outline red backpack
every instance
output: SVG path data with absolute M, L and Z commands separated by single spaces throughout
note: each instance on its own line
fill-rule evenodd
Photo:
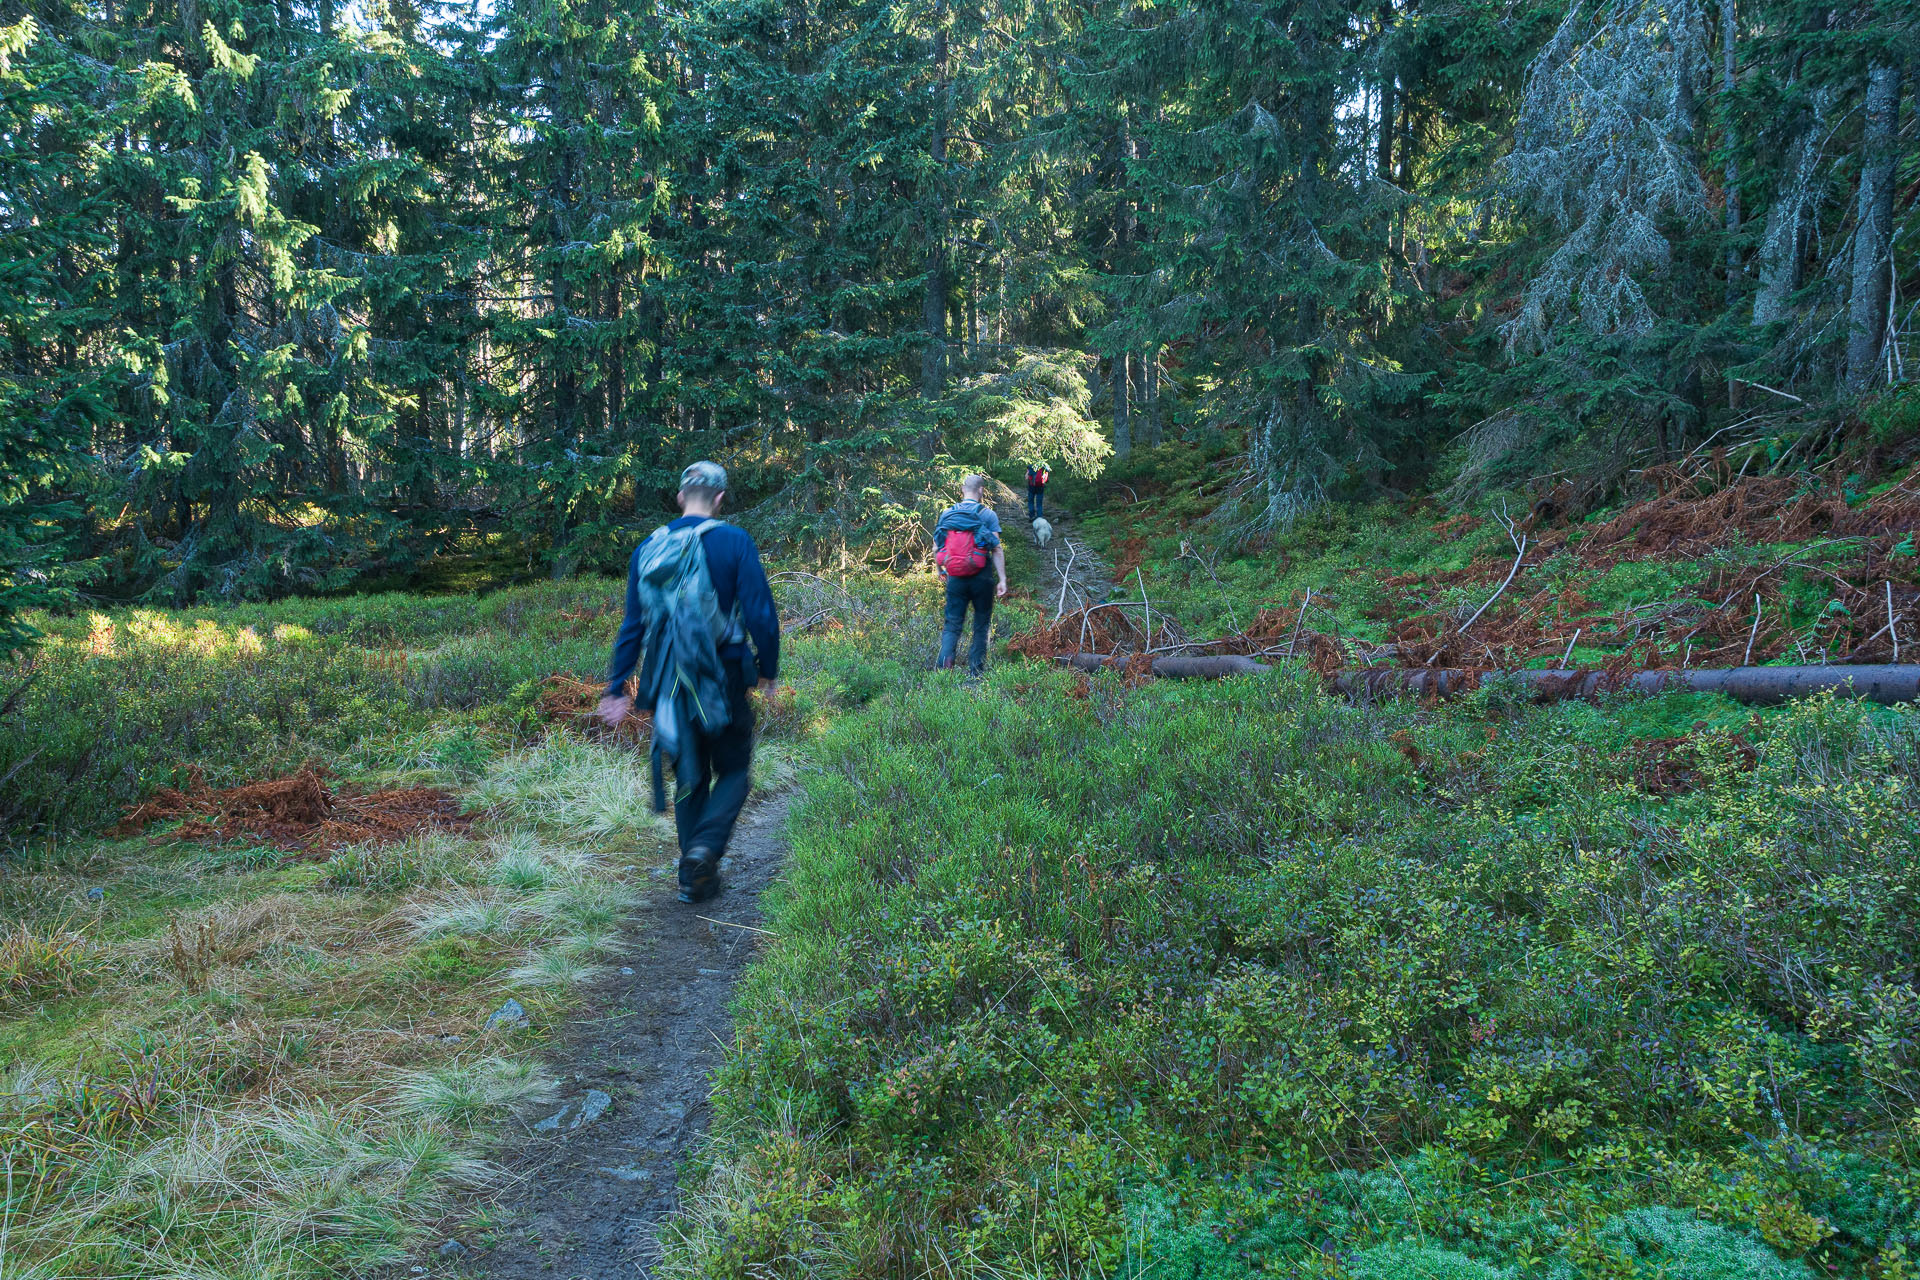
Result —
M 987 552 L 977 543 L 973 530 L 949 529 L 935 555 L 936 563 L 948 576 L 962 578 L 975 576 L 984 570 L 988 562 Z

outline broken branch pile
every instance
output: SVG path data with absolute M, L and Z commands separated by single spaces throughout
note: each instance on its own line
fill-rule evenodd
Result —
M 651 712 L 635 711 L 616 728 L 610 728 L 596 716 L 597 706 L 606 689 L 604 682 L 584 680 L 561 672 L 542 680 L 537 702 L 538 714 L 543 722 L 572 729 L 591 739 L 636 744 L 646 741 L 651 729 Z M 636 681 L 630 678 L 624 690 L 631 696 L 635 691 Z
M 1806 662 L 1897 662 L 1902 644 L 1913 645 L 1920 616 L 1920 558 L 1915 555 L 1914 531 L 1920 524 L 1920 495 L 1897 488 L 1855 508 L 1839 493 L 1808 491 L 1794 478 L 1751 478 L 1720 487 L 1670 468 L 1649 474 L 1663 491 L 1594 528 L 1542 531 L 1516 561 L 1488 556 L 1458 571 L 1384 578 L 1389 595 L 1368 612 L 1388 624 L 1394 655 L 1407 666 L 1518 667 L 1537 657 L 1559 657 L 1581 635 L 1589 645 L 1634 650 L 1631 666 L 1748 666 L 1754 660 L 1794 655 Z M 1708 566 L 1701 578 L 1665 600 L 1608 611 L 1567 580 L 1570 572 L 1593 575 L 1632 561 Z M 1447 589 L 1496 584 L 1516 566 L 1518 579 L 1474 613 L 1470 606 L 1438 610 L 1432 602 Z M 1792 576 L 1815 579 L 1829 602 L 1816 618 L 1792 622 Z M 1800 542 L 1777 558 L 1756 558 L 1751 548 Z M 1559 570 L 1543 581 L 1539 571 L 1551 561 Z

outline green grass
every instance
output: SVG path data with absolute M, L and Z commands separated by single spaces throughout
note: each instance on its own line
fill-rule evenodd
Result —
M 645 756 L 540 723 L 538 682 L 554 672 L 589 679 L 602 668 L 617 620 L 617 583 L 541 583 L 480 598 L 377 596 L 190 611 L 131 609 L 39 620 L 48 643 L 0 678 L 0 690 L 27 685 L 0 737 L 0 776 L 14 771 L 0 805 L 12 856 L 1 879 L 0 998 L 0 1154 L 13 1173 L 0 1195 L 0 1276 L 309 1278 L 369 1274 L 413 1259 L 466 1216 L 482 1227 L 499 1178 L 486 1153 L 554 1088 L 541 1062 L 566 1009 L 628 950 L 636 890 L 672 862 L 670 824 L 649 812 Z M 432 785 L 449 789 L 478 821 L 472 835 L 430 833 L 393 846 L 349 846 L 302 859 L 243 840 L 205 846 L 102 834 L 132 804 L 197 772 L 215 786 L 279 775 L 311 759 L 355 786 Z M 798 745 L 848 710 L 882 698 L 933 652 L 938 604 L 932 584 L 799 579 L 782 588 L 816 623 L 787 647 L 785 694 L 765 711 L 755 784 L 782 787 L 795 778 Z M 481 1022 L 511 993 L 533 1013 L 532 1029 L 481 1034 Z
M 796 1275 L 1531 1277 L 1905 1275 L 1920 1238 L 1910 1156 L 1920 1091 L 1915 715 L 1825 702 L 1759 713 L 1704 695 L 1534 708 L 1494 688 L 1441 708 L 1330 702 L 1299 672 L 1210 685 L 1122 684 L 1002 661 L 981 686 L 926 669 L 938 635 L 938 584 L 910 579 L 783 577 L 775 588 L 793 619 L 781 698 L 763 709 L 759 786 L 801 785 L 789 871 L 768 896 L 770 948 L 739 992 L 738 1043 L 718 1084 L 715 1138 L 692 1174 L 672 1266 L 700 1277 Z M 70 964 L 28 947 L 0 1019 L 0 1139 L 15 1170 L 5 1274 L 306 1276 L 367 1274 L 409 1259 L 463 1217 L 485 1228 L 497 1180 L 485 1152 L 550 1089 L 547 1033 L 596 972 L 619 963 L 634 893 L 670 856 L 638 756 L 538 723 L 538 680 L 556 672 L 591 678 L 614 630 L 613 583 L 582 581 L 465 597 L 379 597 L 175 613 L 139 609 L 42 623 L 52 636 L 0 748 L 0 773 L 19 763 L 0 913 L 38 941 L 78 933 Z M 1149 593 L 1201 635 L 1316 588 L 1347 635 L 1379 637 L 1380 574 L 1443 571 L 1501 553 L 1497 527 L 1449 540 L 1406 512 L 1329 510 L 1267 548 L 1215 556 L 1197 534 L 1226 474 L 1195 449 L 1130 473 L 1140 492 L 1059 489 L 1109 552 L 1139 551 Z M 289 862 L 244 842 L 202 848 L 99 835 L 126 806 L 195 766 L 217 784 L 278 772 L 311 758 L 353 783 L 446 786 L 480 817 L 476 831 Z M 1552 561 L 1535 571 L 1619 608 L 1686 589 L 1688 566 L 1629 565 L 1594 576 Z M 1642 789 L 1640 741 L 1690 734 L 1697 791 L 1661 799 Z M 1015 544 L 1001 635 L 1035 620 L 1033 549 Z M 478 1035 L 480 1020 L 510 992 L 534 1013 L 533 1030 Z M 205 962 L 172 953 L 207 930 Z

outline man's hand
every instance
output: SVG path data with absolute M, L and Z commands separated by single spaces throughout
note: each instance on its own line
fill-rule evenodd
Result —
M 995 592 L 996 598 L 1003 598 L 1007 595 L 1008 589 L 1008 585 L 1003 577 L 996 584 Z
M 634 699 L 626 694 L 604 696 L 598 703 L 595 714 L 609 726 L 617 728 L 630 715 Z

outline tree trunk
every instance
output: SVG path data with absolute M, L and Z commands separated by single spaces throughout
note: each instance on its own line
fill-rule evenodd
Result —
M 1865 126 L 1853 256 L 1845 389 L 1855 395 L 1868 389 L 1883 375 L 1883 348 L 1888 338 L 1888 317 L 1892 270 L 1893 200 L 1901 74 L 1898 64 L 1886 63 L 1870 69 L 1865 105 Z
M 1376 173 L 1381 179 L 1391 181 L 1393 176 L 1393 144 L 1395 101 L 1395 77 L 1392 71 L 1383 67 L 1378 87 L 1379 101 L 1379 124 L 1376 142 Z M 1382 5 L 1379 12 L 1383 41 L 1394 25 L 1394 12 L 1391 2 Z
M 1124 107 L 1118 122 L 1118 172 L 1114 230 L 1115 246 L 1110 268 L 1115 274 L 1126 269 L 1129 249 L 1133 234 L 1133 207 L 1127 192 L 1130 175 L 1129 163 L 1137 156 Z M 1116 456 L 1124 456 L 1130 452 L 1132 445 L 1130 414 L 1131 384 L 1131 359 L 1129 351 L 1121 350 L 1112 356 L 1111 379 L 1113 398 L 1114 448 Z
M 1733 128 L 1732 99 L 1736 85 L 1737 61 L 1737 0 L 1721 0 L 1722 56 L 1722 82 L 1724 133 L 1722 143 L 1727 153 L 1724 178 L 1725 190 L 1725 228 L 1728 239 L 1725 252 L 1726 272 L 1726 296 L 1730 307 L 1737 295 L 1737 281 L 1741 271 L 1740 253 L 1734 241 L 1743 225 L 1738 164 L 1735 152 L 1737 139 Z
M 1831 94 L 1822 89 L 1812 98 L 1811 115 L 1794 138 L 1776 195 L 1768 210 L 1760 247 L 1758 267 L 1759 286 L 1754 298 L 1753 324 L 1764 327 L 1786 318 L 1789 299 L 1800 283 L 1799 274 L 1804 251 L 1804 225 Z
M 1264 673 L 1272 668 L 1249 657 L 1236 655 L 1178 656 L 1170 655 L 1151 659 L 1152 674 L 1165 678 L 1216 678 L 1235 675 Z M 1129 661 L 1129 655 L 1110 655 L 1082 652 L 1061 656 L 1057 661 L 1083 671 L 1097 671 L 1109 668 L 1125 668 Z
M 1471 691 L 1489 679 L 1509 680 L 1529 688 L 1538 700 L 1584 699 L 1621 691 L 1650 694 L 1671 690 L 1721 693 L 1741 703 L 1770 705 L 1831 691 L 1838 696 L 1859 698 L 1885 705 L 1920 700 L 1920 664 L 1880 665 L 1710 668 L 1613 673 L 1593 670 L 1523 670 L 1489 673 L 1468 670 L 1380 668 L 1346 671 L 1333 678 L 1333 688 L 1347 696 L 1374 698 L 1407 692 L 1422 697 L 1444 698 Z
M 944 392 L 946 357 L 945 331 L 949 289 L 947 262 L 948 201 L 945 170 L 946 163 L 949 95 L 948 38 L 945 22 L 946 0 L 936 0 L 934 15 L 935 27 L 932 43 L 932 60 L 936 99 L 936 108 L 929 148 L 933 181 L 937 184 L 925 251 L 926 282 L 922 316 L 926 340 L 921 369 L 921 395 L 927 401 L 937 400 Z M 922 454 L 931 457 L 933 441 L 924 441 Z
M 1158 443 L 1154 436 L 1151 412 L 1147 394 L 1147 374 L 1148 357 L 1143 356 L 1132 362 L 1130 385 L 1133 404 L 1140 410 L 1142 418 L 1138 428 L 1139 441 L 1149 447 Z
M 977 270 L 969 273 L 970 281 L 965 301 L 966 321 L 966 337 L 969 360 L 977 363 L 980 357 L 981 338 L 977 300 L 978 284 Z
M 1144 403 L 1148 441 L 1150 445 L 1157 447 L 1163 443 L 1163 419 L 1159 398 L 1159 347 L 1155 345 L 1149 349 L 1143 361 Z

